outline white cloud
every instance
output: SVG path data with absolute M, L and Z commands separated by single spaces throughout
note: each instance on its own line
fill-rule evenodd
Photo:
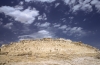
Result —
M 65 2 L 67 6 L 68 4 L 70 8 L 70 11 L 74 12 L 72 13 L 76 13 L 76 12 L 81 10 L 82 11 L 87 12 L 85 13 L 90 12 L 94 11 L 93 10 L 93 7 L 94 5 L 98 13 L 99 12 L 100 14 L 100 0 L 63 0 L 64 2 L 64 4 Z
M 92 1 L 90 0 L 86 0 L 82 3 L 86 4 Z
M 92 0 L 91 3 L 93 5 L 95 5 L 100 1 L 96 0 Z
M 70 2 L 70 0 L 64 0 L 64 2 L 68 5 Z
M 79 4 L 77 5 L 76 5 L 72 8 L 73 12 L 79 11 L 81 7 L 81 5 Z
M 93 10 L 91 5 L 89 4 L 84 4 L 83 6 L 82 4 L 81 10 L 87 12 L 91 12 Z
M 86 34 L 87 33 L 83 30 L 81 29 L 83 28 L 78 27 L 74 27 L 72 28 L 68 31 L 66 31 L 70 34 L 67 35 L 72 36 L 78 37 L 79 36 L 82 37 L 80 36 L 85 36 Z
M 31 25 L 24 25 L 23 28 L 23 30 L 20 30 L 24 33 L 32 32 L 30 31 L 32 30 L 28 27 Z
M 62 25 L 54 23 L 53 26 L 54 27 L 60 27 Z
M 42 20 L 43 19 L 41 14 L 39 17 L 38 15 L 38 20 Z
M 46 22 L 42 24 L 41 23 L 40 27 L 46 27 L 50 26 L 50 23 Z
M 98 0 L 92 0 L 91 3 L 91 5 L 94 5 L 97 10 L 97 12 L 99 12 L 100 14 L 100 1 Z
M 1 17 L 0 20 L 0 25 L 4 24 L 2 23 L 3 19 Z
M 70 6 L 75 4 L 76 2 L 76 0 L 62 0 L 66 3 L 65 4 Z
M 60 5 L 60 3 L 56 3 L 55 6 L 55 8 Z
M 5 28 L 12 29 L 12 27 L 13 23 L 6 23 L 8 24 L 4 25 Z
M 58 28 L 61 29 L 63 30 L 67 28 L 67 26 L 65 25 L 62 26 Z
M 80 0 L 78 1 L 80 5 L 81 4 L 85 1 L 83 0 Z
M 0 20 L 0 25 L 2 25 L 3 24 Z
M 98 10 L 96 11 L 100 13 L 100 0 L 95 6 L 95 8 Z
M 6 15 L 13 17 L 15 20 L 25 24 L 30 24 L 34 22 L 36 16 L 40 15 L 39 14 L 37 10 L 33 8 L 33 9 L 28 8 L 22 11 L 13 7 L 7 6 L 4 6 L 0 7 L 0 13 L 4 13 Z
M 25 0 L 25 2 L 30 2 L 32 0 Z
M 46 2 L 50 3 L 56 1 L 54 0 L 24 0 L 27 2 L 33 1 L 42 2 Z
M 46 28 L 50 26 L 50 23 L 49 22 L 45 22 L 45 23 L 40 24 L 42 23 L 36 23 L 35 25 L 39 27 L 45 27 Z
M 75 4 L 76 2 L 76 0 L 71 0 L 70 2 L 71 4 Z
M 72 36 L 82 36 L 86 35 L 86 32 L 80 27 L 73 27 L 65 25 L 63 25 L 61 26 L 60 24 L 56 24 L 52 26 L 60 30 L 67 35 Z
M 72 27 L 74 28 L 70 28 L 70 33 L 73 34 L 74 33 L 83 34 L 85 32 L 83 32 L 81 27 Z
M 100 1 L 99 3 L 95 5 L 95 6 L 97 10 L 97 12 L 99 12 L 100 14 Z
M 72 10 L 73 12 L 77 12 L 77 11 L 81 10 L 85 12 L 92 12 L 93 10 L 92 5 L 84 3 L 80 4 L 78 4 L 74 6 L 73 6 Z
M 69 19 L 72 20 L 75 18 L 72 16 L 70 16 Z
M 18 5 L 14 7 L 12 7 L 16 10 L 22 10 L 23 8 L 23 6 L 18 6 Z
M 77 1 L 80 3 L 78 4 L 84 4 L 82 3 L 86 4 L 90 2 L 91 2 L 91 0 L 63 0 L 66 4 L 67 5 L 75 5 Z
M 23 5 L 25 3 L 22 1 L 18 4 Z
M 40 30 L 37 32 L 32 34 L 19 36 L 18 38 L 21 40 L 26 39 L 31 39 L 44 38 L 54 38 L 54 34 L 52 32 L 45 30 Z
M 0 17 L 0 21 L 3 21 L 2 17 L 1 19 Z
M 37 32 L 40 34 L 49 34 L 49 32 L 45 30 L 41 30 Z
M 67 27 L 66 30 L 62 31 L 65 33 L 70 36 L 75 36 L 76 37 L 81 36 L 85 36 L 86 34 L 86 32 L 80 27 Z
M 43 13 L 43 15 L 38 16 L 38 20 L 47 20 L 47 17 L 45 13 Z

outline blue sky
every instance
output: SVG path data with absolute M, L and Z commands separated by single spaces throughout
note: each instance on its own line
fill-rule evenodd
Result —
M 17 41 L 25 39 L 34 39 L 47 37 L 48 38 L 61 38 L 70 39 L 74 41 L 82 41 L 83 43 L 91 45 L 100 49 L 100 13 L 100 0 L 8 0 L 10 1 L 1 0 L 0 3 L 0 45 L 4 43 L 16 42 Z

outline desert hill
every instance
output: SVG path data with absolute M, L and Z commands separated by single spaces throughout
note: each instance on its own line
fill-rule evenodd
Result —
M 0 65 L 90 65 L 88 64 L 95 65 L 100 65 L 100 51 L 97 49 L 89 45 L 85 44 L 84 44 L 81 42 L 74 42 L 70 40 L 66 39 L 68 40 L 61 38 L 57 39 L 47 38 L 42 38 L 44 39 L 27 40 L 23 40 L 18 42 L 14 42 L 7 45 L 2 45 L 0 48 Z

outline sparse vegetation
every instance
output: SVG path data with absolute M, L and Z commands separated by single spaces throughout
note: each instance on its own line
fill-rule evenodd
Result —
M 27 56 L 25 55 L 29 56 L 32 56 L 32 52 L 26 52 L 28 53 L 23 53 L 16 55 L 19 56 Z
M 0 63 L 0 65 L 5 65 L 7 63 Z
M 9 53 L 7 52 L 0 52 L 0 55 L 7 55 Z
M 95 58 L 100 59 L 100 53 L 95 56 L 97 57 Z

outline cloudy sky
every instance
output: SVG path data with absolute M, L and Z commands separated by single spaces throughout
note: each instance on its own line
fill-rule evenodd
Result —
M 29 39 L 44 38 L 44 37 L 49 38 L 61 38 L 70 39 L 74 41 L 82 41 L 83 43 L 91 45 L 100 49 L 100 0 L 0 0 L 0 45 L 4 43 L 8 43 L 17 41 L 25 39 Z

